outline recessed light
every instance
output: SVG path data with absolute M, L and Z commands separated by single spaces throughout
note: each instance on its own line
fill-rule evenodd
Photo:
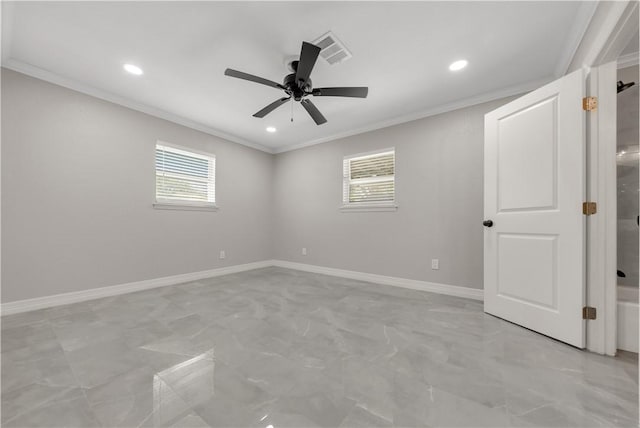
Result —
M 454 62 L 449 66 L 449 70 L 453 71 L 457 71 L 462 69 L 466 67 L 468 65 L 468 61 L 466 60 L 459 60 Z
M 272 133 L 276 132 L 278 130 L 274 127 L 270 126 L 271 127 L 267 127 L 266 130 L 267 132 Z
M 143 74 L 143 70 L 139 67 L 132 64 L 124 64 L 123 67 L 126 71 L 132 74 L 137 75 L 141 75 Z

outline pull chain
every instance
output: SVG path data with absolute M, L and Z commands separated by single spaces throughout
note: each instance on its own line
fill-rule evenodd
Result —
M 291 122 L 293 122 L 293 97 L 291 97 Z

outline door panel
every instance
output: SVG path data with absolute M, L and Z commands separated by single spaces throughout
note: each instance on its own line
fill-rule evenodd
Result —
M 499 207 L 500 211 L 516 210 L 547 209 L 556 207 L 557 182 L 556 177 L 557 159 L 557 122 L 554 120 L 557 114 L 557 97 L 554 96 L 522 111 L 517 111 L 498 120 L 498 177 Z
M 526 95 L 490 113 L 485 116 L 485 219 L 493 221 L 493 227 L 485 227 L 485 308 L 486 312 L 579 347 L 584 347 L 584 323 L 581 310 L 584 303 L 584 219 L 581 208 L 585 193 L 585 124 L 581 101 L 584 95 L 585 79 L 583 70 L 579 70 Z
M 498 257 L 500 261 L 498 268 L 497 286 L 498 296 L 536 305 L 548 310 L 557 311 L 557 236 L 536 234 L 499 234 L 498 241 Z

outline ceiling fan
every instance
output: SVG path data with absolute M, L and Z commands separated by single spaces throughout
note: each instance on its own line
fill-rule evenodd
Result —
M 310 43 L 303 41 L 299 61 L 292 61 L 291 66 L 293 73 L 286 75 L 282 84 L 250 74 L 227 68 L 223 74 L 229 76 L 250 81 L 283 90 L 287 96 L 279 99 L 252 115 L 258 118 L 262 118 L 291 99 L 300 102 L 317 125 L 325 124 L 327 120 L 308 97 L 313 96 L 328 96 L 347 97 L 366 98 L 368 93 L 368 87 L 341 87 L 313 88 L 310 76 L 320 52 L 321 48 Z

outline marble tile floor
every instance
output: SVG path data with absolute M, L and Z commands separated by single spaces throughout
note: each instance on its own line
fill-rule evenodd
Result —
M 565 426 L 582 427 L 638 426 L 638 362 L 635 353 L 612 358 L 584 352 L 483 313 L 481 302 L 278 268 L 269 268 L 16 315 L 2 317 L 2 427 L 209 427 L 372 427 L 376 426 L 437 427 Z

